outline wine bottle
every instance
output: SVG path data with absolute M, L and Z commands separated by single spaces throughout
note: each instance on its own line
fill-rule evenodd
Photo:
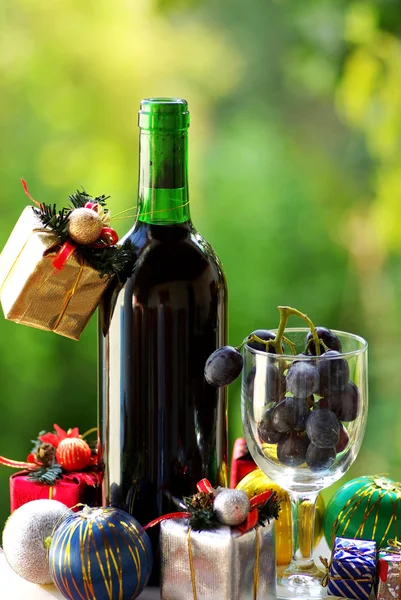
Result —
M 202 238 L 191 223 L 188 193 L 187 144 L 189 117 L 187 101 L 179 99 L 156 98 L 142 101 L 139 115 L 140 147 L 138 208 L 134 226 L 124 239 L 133 245 L 137 258 L 126 280 L 109 289 L 101 305 L 99 343 L 100 365 L 99 423 L 100 435 L 100 458 L 104 466 L 103 503 L 123 508 L 144 524 L 163 514 L 179 509 L 176 501 L 195 492 L 197 482 L 206 476 L 214 485 L 227 485 L 227 418 L 225 390 L 212 387 L 204 380 L 204 366 L 207 358 L 216 348 L 226 343 L 226 320 L 227 288 L 221 265 L 209 243 Z M 157 547 L 158 527 L 148 531 Z

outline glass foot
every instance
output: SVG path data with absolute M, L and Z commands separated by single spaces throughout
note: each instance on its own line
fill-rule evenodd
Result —
M 298 565 L 291 565 L 279 576 L 277 594 L 279 599 L 306 598 L 323 598 L 327 596 L 327 590 L 321 584 L 324 574 L 316 565 L 309 565 L 303 569 Z

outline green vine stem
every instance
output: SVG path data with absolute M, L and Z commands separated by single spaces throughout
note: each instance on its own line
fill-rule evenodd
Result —
M 309 327 L 311 331 L 313 339 L 316 349 L 316 355 L 320 355 L 320 341 L 315 327 L 313 323 L 309 317 L 305 314 L 298 310 L 288 306 L 277 306 L 280 313 L 280 321 L 275 340 L 274 340 L 272 344 L 278 352 L 276 344 L 279 344 L 279 347 L 281 347 L 281 340 L 284 339 L 284 332 L 287 324 L 288 318 L 292 315 L 297 316 L 305 321 Z
M 254 334 L 251 335 L 236 348 L 239 352 L 243 346 L 249 342 L 257 341 L 265 346 L 266 352 L 269 352 L 269 348 L 273 348 L 277 354 L 283 354 L 282 342 L 284 341 L 290 348 L 293 355 L 296 355 L 296 351 L 295 346 L 291 340 L 284 336 L 284 334 L 288 320 L 291 315 L 296 316 L 304 320 L 310 328 L 316 349 L 316 353 L 319 357 L 321 348 L 321 341 L 318 336 L 315 326 L 309 317 L 305 314 L 298 310 L 288 306 L 278 306 L 280 317 L 279 324 L 275 338 L 272 340 L 264 340 Z
M 289 346 L 291 351 L 293 355 L 296 355 L 296 351 L 295 344 L 288 338 L 283 335 L 282 340 Z

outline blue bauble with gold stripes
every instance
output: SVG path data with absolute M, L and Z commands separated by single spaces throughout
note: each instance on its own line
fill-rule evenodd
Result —
M 82 511 L 70 515 L 63 520 L 53 534 L 49 552 L 49 564 L 52 580 L 61 593 L 69 600 L 134 600 L 141 592 L 147 583 L 152 567 L 153 560 L 150 540 L 144 530 L 134 518 L 126 512 L 112 507 L 94 508 L 85 507 Z

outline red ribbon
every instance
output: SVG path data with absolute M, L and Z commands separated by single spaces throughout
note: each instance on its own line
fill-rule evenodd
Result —
M 244 533 L 255 527 L 258 522 L 259 518 L 259 512 L 257 508 L 255 508 L 250 511 L 247 516 L 246 520 L 242 524 L 238 526 L 238 529 L 243 533 Z
M 92 470 L 90 471 L 82 471 L 70 473 L 62 473 L 57 481 L 62 481 L 74 483 L 79 483 L 84 482 L 89 486 L 95 487 L 101 483 L 102 479 L 102 473 L 99 471 Z M 35 461 L 30 462 L 16 461 L 0 456 L 0 464 L 11 468 L 22 469 L 25 471 L 33 471 L 43 466 L 43 465 Z
M 59 480 L 74 482 L 79 482 L 83 481 L 88 485 L 95 486 L 102 482 L 102 472 L 97 469 L 97 455 L 95 455 L 91 461 L 90 465 L 93 469 L 68 473 L 64 473 L 60 476 Z M 39 440 L 43 443 L 49 444 L 56 448 L 63 439 L 79 437 L 83 439 L 88 433 L 83 436 L 79 436 L 79 429 L 76 427 L 66 431 L 54 423 L 55 433 L 50 432 L 39 435 Z M 37 469 L 43 467 L 42 463 L 38 461 L 33 453 L 29 453 L 26 462 L 22 461 L 17 461 L 0 456 L 0 464 L 8 467 L 32 471 Z
M 251 509 L 247 516 L 246 520 L 241 525 L 237 527 L 242 533 L 244 533 L 252 529 L 257 525 L 259 518 L 259 508 L 267 502 L 273 494 L 273 490 L 268 490 L 252 497 L 250 503 Z M 157 525 L 163 521 L 169 519 L 191 518 L 191 512 L 176 512 L 174 513 L 169 513 L 161 516 L 155 519 L 142 528 L 145 530 Z M 215 490 L 207 479 L 203 479 L 197 483 L 197 488 L 199 492 L 210 493 L 214 493 Z
M 109 227 L 103 227 L 101 231 L 100 235 L 98 239 L 93 245 L 94 248 L 100 248 L 106 246 L 115 245 L 118 241 L 119 238 L 117 232 L 113 229 Z
M 246 521 L 237 528 L 243 533 L 250 530 L 254 528 L 258 522 L 259 518 L 259 508 L 265 504 L 270 498 L 273 494 L 273 490 L 267 490 L 256 495 L 251 498 L 250 503 L 251 509 L 247 516 Z
M 54 258 L 52 263 L 54 267 L 58 270 L 62 270 L 67 262 L 75 251 L 76 250 L 76 246 L 67 240 L 61 247 L 55 258 Z
M 89 486 L 95 487 L 101 483 L 103 475 L 101 471 L 77 471 L 79 472 L 67 473 L 63 473 L 60 478 L 60 480 L 71 482 L 76 482 L 80 483 L 81 481 L 85 482 Z
M 267 490 L 256 495 L 251 498 L 250 501 L 251 508 L 258 508 L 262 506 L 270 499 L 274 492 L 273 490 Z
M 0 456 L 0 464 L 13 468 L 17 468 L 21 469 L 32 470 L 37 469 L 40 465 L 36 463 L 32 462 L 29 462 L 17 461 Z
M 197 488 L 199 492 L 209 493 L 213 493 L 214 491 L 214 489 L 209 481 L 205 478 L 204 478 L 197 483 Z
M 159 517 L 155 519 L 149 523 L 145 526 L 142 528 L 145 530 L 151 527 L 155 526 L 159 524 L 163 521 L 168 519 L 172 519 L 189 518 L 192 514 L 188 512 L 176 512 L 174 513 L 169 513 Z
M 387 562 L 383 559 L 382 558 L 378 560 L 377 569 L 378 576 L 380 580 L 380 581 L 385 582 L 387 581 L 389 567 Z
M 25 193 L 34 204 L 40 207 L 42 207 L 42 205 L 40 203 L 33 199 L 28 190 L 27 184 L 26 184 L 25 180 L 21 179 L 21 182 Z
M 84 207 L 87 208 L 94 210 L 96 212 L 98 212 L 98 203 L 90 201 L 91 202 L 87 202 Z

